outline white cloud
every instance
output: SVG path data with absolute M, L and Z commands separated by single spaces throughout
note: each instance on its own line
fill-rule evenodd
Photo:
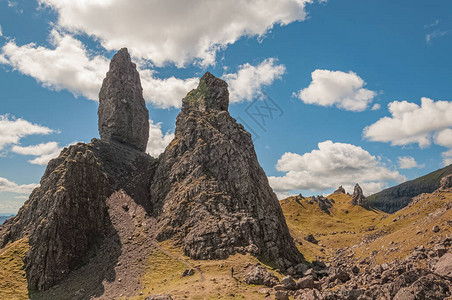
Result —
M 422 168 L 425 166 L 423 165 L 419 165 L 413 157 L 409 156 L 401 156 L 403 157 L 398 157 L 398 160 L 399 168 L 403 169 Z
M 174 137 L 174 133 L 168 133 L 163 134 L 161 128 L 161 123 L 154 124 L 153 120 L 149 120 L 150 126 L 148 143 L 146 152 L 154 157 L 158 157 L 165 149 L 167 145 L 171 142 Z
M 190 90 L 195 89 L 199 82 L 199 78 L 178 79 L 173 76 L 165 79 L 161 79 L 154 77 L 154 72 L 148 69 L 144 70 L 139 70 L 143 89 L 144 98 L 149 102 L 160 108 L 180 107 L 182 103 L 182 99 Z
M 100 87 L 108 69 L 109 60 L 101 55 L 94 56 L 90 55 L 85 47 L 80 41 L 69 35 L 60 33 L 52 29 L 50 37 L 54 49 L 38 46 L 33 43 L 21 46 L 16 45 L 14 40 L 10 41 L 3 47 L 0 56 L 0 63 L 9 65 L 20 72 L 34 78 L 48 88 L 55 90 L 65 89 L 77 96 L 82 95 L 89 99 L 97 101 Z M 147 101 L 161 108 L 181 107 L 181 100 L 198 82 L 198 78 L 179 79 L 172 77 L 164 79 L 154 77 L 155 72 L 148 69 L 139 69 L 144 96 Z
M 184 65 L 198 59 L 201 64 L 205 65 L 214 64 L 217 51 L 235 42 L 242 36 L 263 36 L 277 24 L 284 25 L 297 21 L 303 21 L 306 17 L 305 6 L 313 0 L 257 0 L 253 1 L 241 0 L 232 1 L 214 0 L 206 1 L 202 0 L 182 1 L 112 0 L 101 1 L 83 0 L 76 1 L 68 0 L 40 0 L 41 4 L 47 5 L 54 9 L 58 16 L 58 25 L 72 32 L 82 32 L 88 35 L 96 37 L 107 50 L 118 50 L 126 45 L 134 56 L 148 59 L 158 65 L 162 65 L 166 62 L 173 62 L 180 66 Z
M 11 151 L 19 154 L 37 156 L 37 157 L 28 161 L 32 164 L 45 165 L 52 159 L 58 156 L 63 148 L 59 146 L 57 142 L 50 142 L 46 143 L 43 143 L 36 145 L 24 147 L 15 145 L 11 149 Z
M 257 96 L 261 95 L 263 86 L 271 85 L 273 81 L 282 77 L 286 70 L 285 65 L 276 65 L 276 59 L 272 58 L 268 58 L 258 65 L 257 66 L 253 66 L 248 63 L 240 66 L 238 72 L 223 75 L 223 79 L 227 81 L 230 93 L 230 103 L 246 101 L 250 101 Z
M 426 41 L 427 43 L 431 43 L 432 39 L 444 36 L 445 35 L 449 32 L 445 31 L 442 31 L 436 30 L 431 33 L 427 34 L 426 35 Z
M 452 128 L 448 128 L 441 131 L 440 131 L 435 135 L 434 140 L 436 144 L 449 148 L 449 150 L 442 153 L 443 159 L 443 163 L 444 165 L 448 165 L 452 164 Z
M 364 129 L 363 133 L 364 137 L 372 141 L 389 142 L 393 145 L 405 145 L 413 143 L 417 143 L 421 147 L 430 146 L 432 134 L 436 132 L 452 126 L 452 102 L 448 101 L 436 101 L 426 98 L 422 98 L 420 106 L 416 104 L 405 101 L 395 101 L 388 104 L 388 108 L 392 116 L 390 117 L 384 117 Z
M 276 193 L 283 193 L 295 190 L 300 190 L 323 191 L 343 185 L 347 190 L 351 191 L 355 183 L 359 183 L 363 189 L 365 194 L 371 194 L 380 190 L 386 186 L 388 181 L 396 181 L 401 182 L 406 179 L 397 170 L 390 170 L 375 157 L 361 147 L 345 143 L 334 143 L 328 140 L 318 144 L 318 149 L 302 155 L 294 153 L 285 153 L 278 161 L 276 169 L 286 174 L 282 176 L 273 176 L 269 177 L 270 184 Z
M 20 194 L 30 194 L 34 188 L 35 188 L 40 185 L 35 183 L 30 184 L 26 184 L 20 185 L 5 178 L 1 177 L 0 178 L 0 192 L 10 192 Z
M 45 135 L 50 134 L 56 132 L 49 128 L 40 125 L 34 124 L 20 118 L 16 119 L 13 117 L 10 119 L 9 115 L 5 114 L 6 115 L 0 115 L 0 150 L 3 150 L 7 145 L 14 144 L 18 144 L 21 138 L 25 137 L 25 136 L 38 134 Z
M 342 109 L 352 111 L 364 111 L 372 101 L 377 94 L 376 92 L 363 88 L 367 84 L 357 74 L 351 71 L 347 73 L 339 71 L 322 70 L 318 69 L 311 73 L 312 81 L 308 87 L 299 91 L 297 95 L 305 104 L 313 104 L 323 106 L 332 106 L 334 105 Z
M 1 24 L 0 27 L 0 36 L 3 36 Z
M 76 96 L 81 95 L 93 100 L 97 100 L 101 83 L 108 69 L 108 60 L 102 56 L 90 56 L 87 50 L 81 42 L 69 35 L 63 34 L 54 29 L 50 34 L 50 41 L 54 49 L 38 46 L 33 43 L 21 46 L 16 45 L 15 41 L 12 40 L 2 47 L 2 56 L 4 61 L 15 69 L 24 74 L 32 77 L 43 84 L 44 87 L 56 90 L 67 89 Z
M 375 111 L 380 109 L 381 107 L 382 106 L 378 103 L 376 103 L 372 106 L 371 110 Z

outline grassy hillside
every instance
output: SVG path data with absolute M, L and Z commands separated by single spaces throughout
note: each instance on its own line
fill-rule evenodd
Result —
M 401 184 L 384 190 L 380 192 L 367 197 L 367 203 L 373 207 L 389 213 L 395 212 L 409 204 L 412 198 L 422 193 L 430 193 L 439 188 L 441 178 L 449 174 L 452 174 L 452 164 L 446 167 L 433 172 L 421 177 Z
M 9 299 L 13 300 L 28 299 L 27 281 L 26 280 L 23 259 L 29 248 L 27 239 L 21 239 L 11 244 L 0 250 L 0 299 Z
M 329 215 L 321 211 L 317 204 L 308 204 L 308 199 L 298 199 L 294 197 L 290 197 L 280 202 L 292 235 L 297 241 L 301 241 L 302 245 L 297 245 L 308 260 L 312 260 L 317 257 L 328 260 L 333 256 L 337 249 L 349 247 L 353 250 L 355 256 L 365 258 L 376 252 L 375 258 L 377 263 L 381 263 L 395 259 L 402 259 L 418 245 L 432 245 L 435 241 L 452 233 L 452 190 L 419 195 L 411 204 L 395 213 L 390 215 L 378 210 L 369 210 L 359 206 L 350 205 L 351 196 L 344 194 L 333 194 L 327 197 L 336 200 Z M 308 234 L 312 234 L 319 241 L 318 245 L 303 240 Z M 435 234 L 432 229 L 436 224 L 441 230 Z

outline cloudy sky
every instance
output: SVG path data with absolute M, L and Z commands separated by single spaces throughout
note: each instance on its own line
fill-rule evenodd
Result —
M 348 190 L 358 181 L 367 194 L 425 174 L 452 163 L 452 3 L 447 0 L 364 1 L 360 0 L 234 0 L 184 0 L 151 1 L 147 0 L 0 0 L 0 213 L 15 213 L 38 184 L 48 161 L 59 154 L 62 148 L 76 142 L 88 142 L 97 135 L 98 92 L 112 56 L 120 48 L 127 47 L 138 66 L 150 115 L 150 139 L 147 152 L 157 157 L 173 137 L 174 123 L 184 95 L 197 85 L 198 79 L 207 70 L 228 82 L 231 95 L 230 113 L 252 133 L 259 160 L 279 197 L 301 192 L 305 195 L 328 193 L 341 184 Z

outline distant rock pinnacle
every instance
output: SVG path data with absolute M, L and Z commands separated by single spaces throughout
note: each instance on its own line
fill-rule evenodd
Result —
M 341 193 L 345 194 L 346 192 L 344 188 L 343 189 L 342 185 L 338 187 L 334 192 L 334 194 L 343 194 Z
M 147 143 L 149 135 L 149 115 L 142 93 L 142 89 L 139 74 L 134 63 L 133 64 L 126 48 L 123 48 L 115 54 L 110 64 L 110 68 L 104 80 L 99 94 L 98 125 L 100 137 L 104 139 L 118 142 L 132 146 L 142 151 L 146 150 Z
M 352 204 L 355 205 L 362 205 L 364 202 L 366 198 L 365 197 L 363 194 L 362 188 L 358 185 L 360 184 L 356 184 L 354 190 L 352 201 Z

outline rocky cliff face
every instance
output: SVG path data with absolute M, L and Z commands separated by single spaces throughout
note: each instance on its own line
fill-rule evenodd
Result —
M 25 259 L 26 276 L 30 290 L 44 291 L 61 282 L 77 269 L 85 269 L 87 261 L 106 261 L 101 270 L 111 280 L 111 271 L 122 247 L 131 253 L 136 250 L 124 245 L 129 240 L 120 229 L 136 223 L 118 224 L 123 219 L 117 218 L 131 207 L 139 207 L 143 218 L 156 217 L 150 222 L 146 221 L 150 233 L 147 237 L 153 244 L 155 234 L 160 239 L 174 238 L 191 258 L 204 259 L 224 258 L 235 253 L 248 253 L 274 263 L 284 270 L 301 262 L 301 255 L 296 248 L 290 235 L 280 206 L 257 159 L 250 136 L 228 113 L 229 96 L 226 83 L 208 73 L 203 76 L 198 87 L 184 98 L 182 109 L 177 119 L 175 137 L 158 161 L 145 153 L 148 136 L 148 117 L 142 96 L 139 76 L 126 50 L 122 49 L 114 56 L 100 93 L 99 118 L 100 140 L 94 139 L 88 144 L 80 143 L 64 149 L 59 157 L 50 161 L 38 187 L 16 216 L 0 226 L 0 248 L 21 238 L 28 238 L 30 248 Z M 116 249 L 113 256 L 105 255 L 106 249 Z M 136 217 L 134 213 L 129 213 L 131 219 Z M 134 232 L 132 227 L 124 232 Z M 101 286 L 104 278 L 98 278 Z
M 352 204 L 355 205 L 363 205 L 365 200 L 366 200 L 365 196 L 363 194 L 362 188 L 358 185 L 360 184 L 356 184 L 354 188 L 354 191 L 352 200 Z
M 300 262 L 300 256 L 290 235 L 277 199 L 268 183 L 267 177 L 257 161 L 250 134 L 228 114 L 229 96 L 226 83 L 207 72 L 201 79 L 198 87 L 187 94 L 183 101 L 182 109 L 177 118 L 175 137 L 160 158 L 160 162 L 150 191 L 155 203 L 155 213 L 159 218 L 161 228 L 159 238 L 164 239 L 176 237 L 180 240 L 186 255 L 196 259 L 209 259 L 224 258 L 235 253 L 248 253 L 274 262 L 283 269 Z
M 126 50 L 122 49 L 114 57 L 100 94 L 99 127 L 102 140 L 94 140 L 88 144 L 80 143 L 64 149 L 59 157 L 50 161 L 42 178 L 40 186 L 33 191 L 29 199 L 20 210 L 16 217 L 9 220 L 0 228 L 0 248 L 23 237 L 28 237 L 30 246 L 25 262 L 28 285 L 30 290 L 44 290 L 59 282 L 71 272 L 85 263 L 95 252 L 107 233 L 113 231 L 107 209 L 106 200 L 114 191 L 123 190 L 144 208 L 150 209 L 149 188 L 156 165 L 156 160 L 143 152 L 147 143 L 149 126 L 147 112 L 141 94 L 141 87 L 137 71 L 131 62 Z
M 132 63 L 126 47 L 115 54 L 110 64 L 110 68 L 100 90 L 98 115 L 99 119 L 98 125 L 100 138 L 120 142 L 134 147 L 142 151 L 146 150 L 147 143 L 149 135 L 149 115 L 142 93 L 142 89 L 139 74 L 134 63 Z

